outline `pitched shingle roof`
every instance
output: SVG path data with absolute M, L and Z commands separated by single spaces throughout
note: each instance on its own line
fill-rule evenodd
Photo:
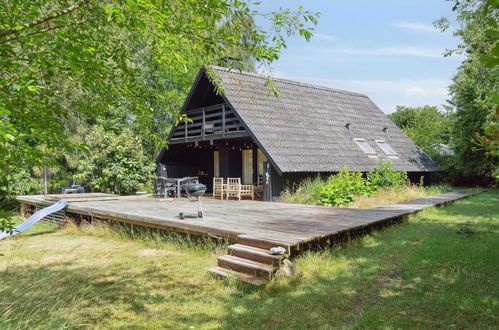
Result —
M 221 79 L 219 83 L 224 91 L 224 96 L 281 172 L 324 172 L 337 171 L 346 166 L 352 171 L 369 171 L 375 169 L 380 160 L 388 158 L 373 140 L 385 140 L 397 153 L 398 158 L 390 159 L 395 170 L 410 171 L 435 171 L 441 169 L 427 156 L 365 95 L 282 79 L 272 78 L 273 82 L 280 92 L 278 97 L 274 96 L 265 84 L 268 78 L 261 75 L 212 66 Z M 354 142 L 353 138 L 363 138 L 378 152 L 378 158 L 369 158 Z M 350 130 L 344 126 L 350 122 Z M 383 132 L 383 128 L 388 128 L 388 133 Z

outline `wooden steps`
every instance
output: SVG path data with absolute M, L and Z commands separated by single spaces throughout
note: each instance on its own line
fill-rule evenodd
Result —
M 283 256 L 275 255 L 270 255 L 268 250 L 246 245 L 238 244 L 233 244 L 228 247 L 229 255 L 247 259 L 250 260 L 275 267 L 279 267 Z
M 222 278 L 228 278 L 232 276 L 245 283 L 257 286 L 261 286 L 267 283 L 266 281 L 256 278 L 253 276 L 246 274 L 237 272 L 227 269 L 220 267 L 215 267 L 208 269 L 208 273 L 209 272 L 215 276 Z
M 287 243 L 275 240 L 276 239 L 271 239 L 260 237 L 253 236 L 249 235 L 238 235 L 237 238 L 237 243 L 248 246 L 255 247 L 263 249 L 268 250 L 273 247 L 279 246 L 284 247 L 289 255 L 290 249 Z
M 230 245 L 228 248 L 228 254 L 218 258 L 218 267 L 210 268 L 209 272 L 219 277 L 226 278 L 233 275 L 243 282 L 255 285 L 263 285 L 272 279 L 276 271 L 278 270 L 285 255 L 271 255 L 269 252 L 270 247 L 282 246 L 279 242 L 273 242 L 267 239 L 240 235 L 244 237 L 238 237 L 237 244 Z M 289 247 L 283 246 L 285 248 L 289 251 Z

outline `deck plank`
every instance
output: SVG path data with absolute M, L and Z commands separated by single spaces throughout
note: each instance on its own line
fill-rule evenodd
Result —
M 119 197 L 113 196 L 76 194 L 71 196 L 51 195 L 50 200 L 68 198 L 70 202 L 66 211 L 89 215 L 99 218 L 119 221 L 172 230 L 185 231 L 195 234 L 234 239 L 239 235 L 258 237 L 284 245 L 291 246 L 319 239 L 327 236 L 414 213 L 428 207 L 443 204 L 472 195 L 478 191 L 457 191 L 392 205 L 368 209 L 339 208 L 281 203 L 269 203 L 253 201 L 239 201 L 202 198 L 204 218 L 193 217 L 180 220 L 177 215 L 181 212 L 188 214 L 197 214 L 197 203 L 191 203 L 184 199 L 162 200 L 147 196 L 137 196 Z M 44 200 L 43 195 L 18 196 L 20 202 L 25 204 L 50 205 L 54 201 Z

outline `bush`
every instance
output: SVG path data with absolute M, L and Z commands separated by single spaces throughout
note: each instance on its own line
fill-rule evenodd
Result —
M 280 201 L 289 203 L 322 205 L 327 206 L 343 206 L 348 205 L 354 202 L 358 196 L 371 196 L 376 193 L 388 190 L 395 192 L 399 191 L 403 188 L 408 187 L 409 180 L 406 172 L 400 172 L 393 170 L 391 163 L 381 161 L 376 170 L 365 175 L 360 172 L 351 172 L 346 168 L 324 180 L 320 176 L 304 179 L 294 191 L 285 191 L 280 197 Z
M 390 161 L 385 162 L 381 161 L 375 171 L 367 173 L 367 183 L 370 187 L 373 193 L 374 192 L 388 188 L 406 186 L 408 182 L 408 177 L 406 172 L 393 170 L 392 166 Z
M 330 177 L 326 185 L 322 189 L 320 193 L 320 202 L 326 206 L 340 206 L 349 204 L 353 202 L 355 198 L 355 195 L 368 195 L 373 192 L 364 178 L 362 172 L 349 172 L 345 167 L 337 174 Z
M 380 162 L 376 170 L 372 172 L 368 173 L 365 178 L 361 172 L 350 172 L 345 168 L 338 173 L 330 177 L 320 192 L 320 203 L 326 206 L 341 206 L 350 204 L 355 201 L 356 196 L 370 196 L 380 190 L 384 190 L 390 188 L 396 188 L 405 187 L 408 182 L 408 177 L 406 172 L 400 172 L 393 170 L 391 164 L 388 160 L 387 162 Z
M 294 191 L 288 189 L 283 192 L 279 199 L 280 202 L 288 203 L 301 204 L 311 204 L 315 205 L 320 204 L 320 194 L 327 181 L 323 179 L 319 175 L 314 178 L 305 178 Z
M 95 126 L 86 138 L 86 142 L 90 151 L 87 157 L 80 162 L 78 168 L 78 173 L 74 178 L 90 185 L 95 189 L 105 192 L 124 194 L 132 194 L 140 190 L 145 188 L 152 178 L 152 172 L 156 165 L 145 156 L 143 146 L 139 137 L 133 135 L 131 130 L 125 129 L 118 134 L 105 130 L 102 126 Z

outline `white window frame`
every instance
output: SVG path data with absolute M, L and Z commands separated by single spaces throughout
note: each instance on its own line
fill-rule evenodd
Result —
M 391 156 L 397 156 L 397 152 L 384 140 L 375 140 L 375 141 L 378 146 L 386 155 Z M 391 151 L 392 149 L 393 153 L 389 152 L 388 152 L 380 145 L 384 143 Z
M 370 145 L 366 139 L 360 138 L 354 138 L 353 140 L 362 152 L 363 152 L 367 155 L 372 156 L 376 156 L 377 154 L 376 150 Z M 364 150 L 364 149 L 359 142 L 365 142 L 373 152 Z

